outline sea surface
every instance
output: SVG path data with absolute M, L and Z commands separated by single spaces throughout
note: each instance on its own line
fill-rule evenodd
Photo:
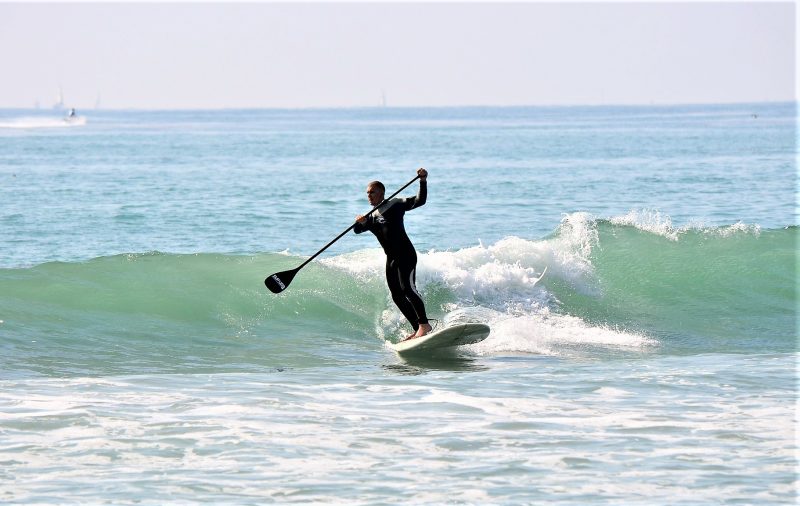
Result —
M 797 106 L 794 102 L 732 105 L 609 107 L 406 108 L 186 111 L 84 111 L 70 124 L 53 111 L 0 110 L 0 503 L 5 504 L 598 504 L 619 505 L 796 504 L 798 497 L 797 377 L 798 321 Z M 390 193 L 412 179 L 420 166 L 430 171 L 428 203 L 406 214 L 406 227 L 419 255 L 417 285 L 439 326 L 462 321 L 483 321 L 493 328 L 489 339 L 450 353 L 403 360 L 386 345 L 407 331 L 382 278 L 384 257 L 373 236 L 347 234 L 302 270 L 284 292 L 274 296 L 262 284 L 266 275 L 298 266 L 370 208 L 365 193 L 366 182 L 380 178 Z

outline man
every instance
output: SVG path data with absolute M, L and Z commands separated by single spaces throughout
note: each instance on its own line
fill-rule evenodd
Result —
M 432 330 L 426 315 L 424 304 L 415 286 L 415 271 L 417 260 L 416 252 L 404 229 L 403 218 L 405 212 L 424 205 L 427 197 L 427 171 L 421 167 L 417 172 L 420 178 L 420 186 L 418 194 L 414 197 L 404 198 L 394 198 L 388 201 L 384 201 L 385 187 L 380 181 L 371 181 L 367 187 L 367 198 L 372 207 L 380 205 L 377 210 L 367 217 L 357 215 L 354 230 L 357 235 L 369 230 L 376 236 L 387 256 L 386 271 L 387 283 L 394 302 L 415 330 L 403 340 L 424 336 Z

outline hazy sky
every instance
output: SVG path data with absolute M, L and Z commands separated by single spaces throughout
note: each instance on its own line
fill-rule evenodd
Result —
M 0 107 L 51 107 L 61 85 L 67 107 L 93 108 L 99 94 L 103 108 L 339 107 L 379 105 L 383 89 L 389 106 L 601 104 L 785 101 L 795 99 L 796 8 L 794 3 L 520 3 L 378 3 L 112 4 L 46 4 L 0 3 Z

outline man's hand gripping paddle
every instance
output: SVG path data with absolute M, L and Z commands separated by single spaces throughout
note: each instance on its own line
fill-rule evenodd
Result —
M 267 288 L 272 292 L 278 294 L 287 288 L 297 273 L 301 269 L 338 240 L 355 227 L 355 222 L 299 266 L 294 269 L 273 274 L 267 277 L 264 282 Z M 390 196 L 383 201 L 390 200 L 421 177 L 418 175 Z M 368 216 L 378 209 L 383 202 L 381 202 L 364 216 Z

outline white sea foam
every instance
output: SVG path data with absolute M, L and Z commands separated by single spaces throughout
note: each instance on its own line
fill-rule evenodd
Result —
M 481 355 L 492 355 L 503 352 L 533 353 L 554 356 L 564 356 L 584 347 L 623 349 L 638 349 L 657 345 L 657 341 L 644 335 L 604 326 L 591 325 L 579 318 L 568 315 L 553 314 L 545 310 L 538 314 L 507 318 L 491 322 L 492 333 L 488 339 L 471 347 L 472 350 Z
M 154 374 L 107 378 L 47 378 L 0 381 L 0 426 L 3 430 L 1 495 L 8 504 L 30 504 L 54 497 L 67 504 L 128 503 L 131 496 L 146 504 L 195 503 L 199 494 L 214 503 L 465 503 L 534 504 L 550 502 L 619 504 L 685 504 L 727 502 L 789 504 L 796 497 L 794 383 L 795 354 L 778 357 L 725 354 L 592 363 L 538 360 L 500 362 L 477 375 L 429 370 L 408 376 L 409 368 L 308 368 L 285 374 L 266 372 L 231 374 Z M 452 487 L 454 477 L 464 482 L 464 487 Z M 765 367 L 772 371 L 768 382 L 763 379 Z
M 657 344 L 654 340 L 645 336 L 605 326 L 590 325 L 579 318 L 557 313 L 558 301 L 551 291 L 547 290 L 547 283 L 565 284 L 577 292 L 589 296 L 600 296 L 590 258 L 592 250 L 598 243 L 598 234 L 595 220 L 587 213 L 575 213 L 564 216 L 556 234 L 551 238 L 534 241 L 509 236 L 489 246 L 482 244 L 454 251 L 431 251 L 418 255 L 417 286 L 426 296 L 444 288 L 453 298 L 438 308 L 428 308 L 431 314 L 444 312 L 441 325 L 472 321 L 489 323 L 493 330 L 489 339 L 470 348 L 477 354 L 492 354 L 509 352 L 559 355 L 576 347 L 640 348 Z M 323 260 L 324 264 L 347 272 L 366 282 L 383 282 L 385 256 L 380 248 L 373 248 L 354 252 Z M 380 314 L 376 323 L 379 336 L 385 338 L 402 334 L 405 321 L 387 295 L 387 309 Z
M 8 118 L 4 121 L 0 121 L 0 128 L 19 129 L 61 128 L 73 127 L 86 125 L 87 121 L 86 117 L 79 116 L 71 119 L 65 118 L 31 117 Z
M 658 211 L 649 209 L 634 209 L 623 215 L 610 218 L 609 222 L 614 225 L 635 227 L 640 230 L 664 237 L 673 241 L 679 241 L 681 234 L 691 231 L 722 237 L 729 237 L 739 233 L 750 234 L 758 236 L 761 231 L 761 226 L 757 224 L 746 224 L 740 221 L 732 225 L 721 227 L 710 226 L 702 221 L 694 220 L 683 226 L 677 227 L 673 225 L 671 217 Z
M 714 233 L 722 237 L 729 237 L 739 233 L 750 234 L 755 236 L 759 236 L 761 232 L 761 226 L 757 224 L 746 224 L 740 221 L 732 225 L 713 229 Z
M 542 292 L 535 287 L 546 267 L 548 279 L 559 279 L 581 293 L 595 296 L 598 292 L 595 281 L 593 267 L 589 258 L 593 247 L 598 243 L 596 226 L 588 213 L 573 213 L 564 217 L 557 233 L 553 238 L 534 241 L 512 236 L 504 238 L 489 246 L 482 244 L 454 251 L 430 251 L 419 255 L 416 274 L 417 286 L 422 289 L 436 285 L 451 290 L 461 302 L 471 301 L 492 307 L 504 307 L 540 297 Z M 343 270 L 364 280 L 383 278 L 385 258 L 380 248 L 361 250 L 322 260 L 324 264 Z
M 612 224 L 617 225 L 631 226 L 672 240 L 676 242 L 682 229 L 676 228 L 673 226 L 671 217 L 658 211 L 646 209 L 635 209 L 622 216 L 613 217 L 609 220 Z

